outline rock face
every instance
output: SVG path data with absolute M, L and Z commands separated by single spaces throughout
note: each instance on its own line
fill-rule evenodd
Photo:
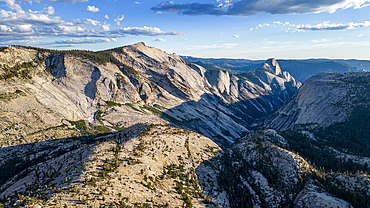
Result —
M 295 95 L 288 100 L 280 109 L 266 120 L 265 121 L 265 127 L 280 130 L 290 129 L 300 125 L 317 125 L 323 127 L 327 127 L 336 123 L 345 121 L 349 114 L 356 105 L 365 103 L 357 98 L 364 95 L 364 88 L 360 86 L 362 82 L 354 83 L 350 80 L 367 79 L 370 73 L 362 72 L 350 72 L 348 73 L 321 73 L 307 80 Z
M 328 207 L 333 207 L 348 208 L 352 207 L 349 203 L 343 200 L 334 197 L 321 188 L 311 183 L 307 183 L 309 184 L 306 184 L 303 190 L 302 190 L 294 201 L 295 206 L 293 206 L 297 208 L 302 207 L 314 208 L 315 207 L 321 208 Z
M 368 154 L 361 152 L 358 157 L 354 152 L 360 144 L 367 145 L 367 140 L 342 146 L 343 142 L 325 144 L 330 138 L 308 131 L 278 132 L 274 130 L 249 131 L 248 127 L 258 118 L 268 115 L 288 101 L 283 107 L 267 120 L 265 124 L 279 130 L 295 128 L 300 125 L 329 126 L 352 116 L 353 109 L 368 107 L 370 87 L 366 83 L 370 83 L 370 76 L 366 73 L 322 74 L 311 79 L 291 98 L 301 85 L 290 74 L 281 70 L 276 60 L 270 59 L 257 70 L 235 75 L 229 71 L 219 70 L 209 70 L 186 61 L 175 54 L 167 54 L 161 50 L 138 44 L 98 52 L 76 51 L 54 51 L 23 47 L 10 47 L 0 52 L 0 169 L 0 207 L 43 207 L 47 206 L 64 207 L 112 207 L 116 206 L 169 207 L 344 207 L 369 207 L 370 181 L 367 173 L 349 174 L 347 167 L 338 167 L 346 173 L 327 171 L 332 167 L 357 163 L 360 170 L 368 169 Z M 313 167 L 312 162 L 323 162 L 326 169 Z M 311 161 L 298 155 L 297 150 Z M 191 129 L 195 132 L 177 127 Z
M 367 197 L 369 179 L 367 175 L 361 174 L 349 176 L 334 174 L 328 174 L 324 177 L 320 176 L 323 172 L 316 169 L 303 158 L 294 152 L 287 150 L 288 142 L 274 130 L 264 130 L 262 131 L 253 131 L 246 136 L 238 140 L 226 151 L 222 154 L 207 161 L 200 165 L 196 170 L 200 184 L 206 195 L 216 204 L 221 207 L 313 207 L 339 207 L 343 208 L 352 207 L 352 205 L 343 199 L 338 198 L 338 186 L 343 190 L 350 192 L 355 190 L 357 194 Z M 337 184 L 334 188 L 327 184 Z
M 11 207 L 46 207 L 50 206 L 65 207 L 100 207 L 111 206 L 115 207 L 138 206 L 150 207 L 157 206 L 184 206 L 205 207 L 211 202 L 203 193 L 194 170 L 204 161 L 218 154 L 221 149 L 212 141 L 202 135 L 190 131 L 163 125 L 149 125 L 137 124 L 118 133 L 113 133 L 102 136 L 96 136 L 68 139 L 61 139 L 17 146 L 0 149 L 0 171 L 2 175 L 0 182 L 0 206 Z
M 97 52 L 75 51 L 57 51 L 17 46 L 8 47 L 0 52 L 0 116 L 0 130 L 1 146 L 5 146 L 63 137 L 111 131 L 128 127 L 141 122 L 158 123 L 172 123 L 178 126 L 195 130 L 215 140 L 218 144 L 227 145 L 248 131 L 248 127 L 256 119 L 278 109 L 285 101 L 297 91 L 301 84 L 286 72 L 281 72 L 279 65 L 274 59 L 268 60 L 261 69 L 243 74 L 233 75 L 226 71 L 218 70 L 209 70 L 186 61 L 175 54 L 168 54 L 160 50 L 139 43 L 134 45 Z
M 278 63 L 273 57 L 272 59 L 268 59 L 262 66 L 261 69 L 263 69 L 273 74 L 277 75 L 281 75 L 282 73 L 282 72 Z

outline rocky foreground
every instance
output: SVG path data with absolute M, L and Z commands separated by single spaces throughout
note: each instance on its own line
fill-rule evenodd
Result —
M 211 203 L 211 200 L 204 195 L 202 189 L 199 185 L 195 169 L 205 161 L 220 153 L 220 148 L 211 140 L 199 134 L 190 131 L 163 125 L 150 125 L 138 124 L 121 132 L 97 137 L 66 139 L 49 141 L 0 149 L 1 163 L 0 167 L 2 174 L 8 177 L 1 181 L 0 196 L 6 207 L 73 207 L 129 206 L 187 206 L 191 205 L 198 207 Z
M 298 154 L 288 150 L 288 141 L 272 130 L 255 131 L 240 139 L 227 150 L 221 151 L 220 147 L 208 138 L 194 132 L 164 125 L 151 125 L 139 124 L 117 133 L 104 135 L 55 140 L 0 149 L 1 161 L 0 165 L 1 175 L 6 176 L 1 179 L 0 193 L 1 207 L 124 207 L 128 206 L 137 207 L 284 207 L 353 207 L 346 199 L 351 199 L 345 196 L 370 197 L 370 180 L 368 175 L 364 174 L 349 175 L 336 173 L 328 173 L 313 166 Z

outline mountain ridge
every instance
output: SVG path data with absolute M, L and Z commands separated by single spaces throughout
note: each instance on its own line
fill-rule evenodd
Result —
M 221 70 L 217 71 L 209 70 L 185 60 L 175 54 L 168 54 L 159 49 L 147 46 L 143 43 L 97 52 L 85 51 L 58 51 L 18 46 L 11 46 L 0 51 L 0 63 L 2 67 L 0 73 L 3 99 L 0 99 L 0 104 L 3 111 L 2 133 L 9 140 L 2 143 L 6 146 L 14 143 L 32 141 L 36 138 L 59 138 L 64 136 L 81 135 L 85 133 L 105 132 L 128 127 L 141 122 L 160 123 L 164 124 L 173 123 L 178 126 L 198 131 L 214 139 L 220 144 L 226 145 L 242 135 L 257 116 L 264 115 L 279 108 L 301 85 L 287 73 L 277 76 L 266 71 L 257 71 L 237 76 Z M 18 102 L 25 106 L 19 108 L 15 107 Z M 212 118 L 222 119 L 224 123 L 217 122 Z M 208 131 L 199 128 L 203 124 Z M 25 96 L 15 93 L 20 90 Z
M 370 76 L 359 76 L 367 73 L 320 74 L 308 80 L 303 86 L 275 60 L 270 59 L 259 65 L 257 70 L 233 73 L 229 70 L 208 69 L 185 60 L 175 54 L 168 54 L 140 43 L 99 52 L 83 51 L 57 51 L 16 46 L 5 49 L 0 52 L 0 156 L 0 206 L 15 207 L 75 206 L 80 207 L 98 206 L 123 207 L 177 206 L 190 207 L 369 207 L 370 181 L 367 172 L 370 159 L 367 149 L 368 143 L 364 135 L 370 135 L 366 127 L 368 120 L 366 103 L 370 102 L 366 83 L 370 83 Z M 287 131 L 263 130 L 249 130 L 255 121 L 270 115 L 265 124 L 269 127 Z M 322 125 L 306 123 L 318 118 L 312 114 L 318 114 Z M 361 129 L 353 133 L 352 127 L 357 125 Z M 344 116 L 336 113 L 346 109 Z
M 370 60 L 340 59 L 278 59 L 279 65 L 286 71 L 287 71 L 299 81 L 303 83 L 305 81 L 310 77 L 315 75 L 321 72 L 353 72 L 370 71 Z M 258 69 L 265 61 L 263 60 L 235 59 L 211 58 L 199 58 L 188 56 L 183 56 L 183 58 L 190 61 L 207 68 L 212 69 L 232 70 L 236 74 Z

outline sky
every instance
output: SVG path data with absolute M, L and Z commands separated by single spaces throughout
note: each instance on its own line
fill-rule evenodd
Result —
M 158 48 L 168 53 L 175 53 L 179 55 L 209 58 L 239 58 L 264 60 L 268 58 L 287 59 L 325 58 L 338 59 L 363 59 L 370 60 L 370 0 L 175 0 L 171 1 L 153 0 L 0 0 L 0 46 L 17 45 L 23 45 L 62 50 L 76 49 L 98 51 L 143 42 L 147 45 Z

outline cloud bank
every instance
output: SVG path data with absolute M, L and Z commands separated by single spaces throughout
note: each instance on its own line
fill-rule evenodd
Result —
M 88 18 L 84 18 L 83 20 L 77 19 L 70 21 L 64 21 L 59 17 L 54 15 L 55 11 L 54 7 L 49 6 L 40 11 L 31 11 L 33 10 L 24 11 L 20 5 L 15 3 L 15 0 L 0 0 L 0 2 L 5 2 L 8 10 L 0 8 L 0 45 L 8 45 L 21 43 L 26 44 L 30 43 L 35 44 L 37 39 L 41 45 L 43 38 L 70 38 L 66 40 L 59 40 L 50 44 L 80 44 L 93 43 L 114 42 L 117 38 L 137 36 L 154 36 L 177 35 L 185 35 L 181 32 L 171 31 L 167 32 L 155 27 L 144 26 L 142 27 L 127 27 L 123 28 L 119 27 L 112 29 L 110 24 L 100 22 L 100 21 Z M 72 3 L 86 1 L 88 0 L 48 0 L 55 2 L 67 2 Z M 118 25 L 123 20 L 124 16 L 122 15 L 113 20 Z M 92 12 L 95 12 L 99 10 L 97 7 L 92 6 L 86 8 Z M 110 17 L 106 15 L 106 20 Z
M 327 12 L 332 13 L 340 9 L 356 8 L 355 9 L 366 7 L 370 5 L 370 0 L 312 0 L 308 1 L 296 0 L 281 0 L 277 1 L 255 0 L 217 0 L 217 4 L 207 3 L 195 3 L 177 4 L 167 1 L 151 8 L 155 12 L 163 12 L 163 11 L 185 15 L 207 15 L 224 16 L 222 15 L 231 16 L 248 16 L 255 15 L 259 13 L 282 14 L 307 13 L 316 13 Z

